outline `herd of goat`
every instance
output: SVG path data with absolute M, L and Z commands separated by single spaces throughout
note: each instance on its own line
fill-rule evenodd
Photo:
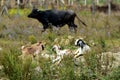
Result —
M 42 42 L 38 42 L 29 46 L 23 46 L 21 47 L 22 55 L 21 53 L 20 57 L 24 58 L 29 55 L 30 55 L 34 58 L 33 59 L 38 56 L 42 56 L 44 58 L 51 59 L 52 63 L 59 64 L 60 64 L 60 63 L 63 59 L 65 56 L 70 56 L 74 58 L 72 59 L 74 59 L 78 58 L 84 54 L 89 52 L 90 50 L 91 52 L 91 49 L 89 45 L 88 46 L 86 42 L 81 39 L 77 39 L 76 41 L 75 39 L 75 46 L 78 46 L 78 49 L 74 51 L 73 51 L 69 49 L 61 49 L 60 45 L 58 44 L 53 45 L 52 50 L 56 52 L 56 53 L 57 54 L 53 55 L 46 53 L 42 53 L 43 50 L 44 52 L 44 48 L 45 48 Z

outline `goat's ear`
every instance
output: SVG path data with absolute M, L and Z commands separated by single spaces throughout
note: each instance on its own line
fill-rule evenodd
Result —
M 25 47 L 26 46 L 22 46 L 21 49 L 24 49 Z
M 54 47 L 50 50 L 54 51 Z
M 63 48 L 59 47 L 60 50 Z
M 60 48 L 60 46 L 61 45 L 57 44 L 56 45 Z
M 42 50 L 44 50 L 44 46 L 42 45 L 41 44 Z
M 40 45 L 42 42 L 39 42 Z
M 43 43 L 41 42 L 39 42 L 36 44 L 38 46 Z

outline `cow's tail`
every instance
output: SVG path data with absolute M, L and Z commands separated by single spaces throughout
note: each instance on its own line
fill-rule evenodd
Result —
M 76 14 L 76 17 L 83 25 L 87 27 L 87 24 L 86 26 L 85 22 L 83 22 Z

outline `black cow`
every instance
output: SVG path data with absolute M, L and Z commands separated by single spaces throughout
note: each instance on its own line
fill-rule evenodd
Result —
M 32 12 L 27 16 L 30 18 L 34 18 L 38 20 L 38 21 L 42 23 L 43 27 L 43 31 L 44 31 L 51 25 L 55 26 L 56 27 L 61 27 L 65 25 L 66 23 L 69 27 L 71 32 L 72 31 L 74 31 L 72 30 L 76 31 L 77 25 L 75 25 L 74 21 L 76 16 L 81 23 L 82 21 L 82 24 L 86 26 L 86 25 L 83 21 L 79 19 L 75 12 L 74 12 L 71 10 L 54 10 L 56 9 L 42 11 L 37 9 L 33 9 Z

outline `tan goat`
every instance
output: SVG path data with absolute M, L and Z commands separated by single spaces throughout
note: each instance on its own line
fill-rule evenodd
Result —
M 32 55 L 34 57 L 39 54 L 43 49 L 44 51 L 44 48 L 42 42 L 38 42 L 34 44 L 33 44 L 30 46 L 23 46 L 21 47 L 22 53 L 22 55 Z

